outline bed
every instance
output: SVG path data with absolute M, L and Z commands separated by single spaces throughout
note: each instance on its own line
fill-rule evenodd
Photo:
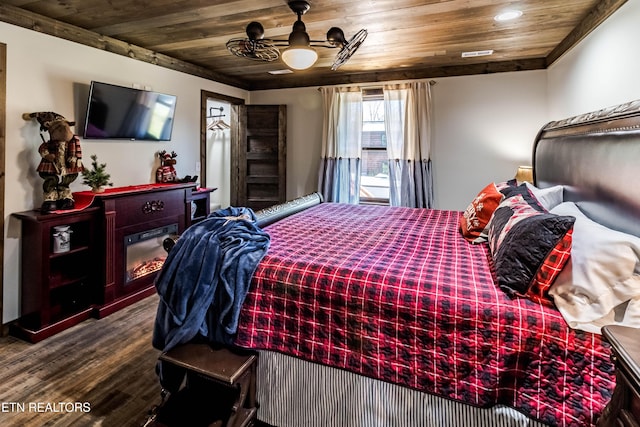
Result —
M 570 215 L 548 213 L 570 203 L 587 217 L 635 240 L 640 234 L 640 179 L 635 170 L 640 154 L 640 102 L 634 102 L 545 125 L 536 137 L 533 151 L 534 187 L 505 182 L 495 186 L 501 198 L 479 233 L 489 242 L 472 242 L 460 230 L 467 212 L 322 203 L 320 195 L 311 195 L 257 213 L 258 222 L 271 238 L 269 249 L 257 266 L 240 312 L 234 345 L 259 351 L 257 390 L 259 420 L 278 427 L 317 426 L 594 426 L 614 390 L 615 378 L 608 345 L 597 332 L 569 327 L 564 313 L 554 303 L 552 286 L 572 263 L 575 277 L 578 266 L 570 244 L 580 242 L 576 218 Z M 533 271 L 529 265 L 516 282 L 513 277 L 523 270 L 512 262 L 543 252 Z M 535 219 L 535 227 L 524 228 L 524 217 Z M 520 198 L 528 205 L 523 209 L 512 204 Z M 591 321 L 593 329 L 607 316 Z M 528 287 L 518 288 L 524 279 Z

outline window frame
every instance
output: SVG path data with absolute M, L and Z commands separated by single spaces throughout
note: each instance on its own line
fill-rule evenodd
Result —
M 384 101 L 384 94 L 382 88 L 370 88 L 362 90 L 362 102 L 373 101 Z M 361 197 L 360 198 L 360 204 L 367 205 L 381 205 L 390 206 L 390 198 Z M 361 147 L 361 159 L 362 155 L 365 151 L 380 152 L 387 152 L 386 141 L 385 143 L 385 147 Z M 360 182 L 360 187 L 362 187 L 362 182 Z M 364 127 L 362 131 L 364 133 Z M 362 179 L 362 174 L 360 176 Z

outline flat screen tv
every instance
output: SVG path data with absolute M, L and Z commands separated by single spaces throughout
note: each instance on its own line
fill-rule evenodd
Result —
M 171 137 L 177 98 L 173 95 L 169 95 L 155 92 L 92 81 L 91 83 L 83 135 L 87 139 L 117 139 L 163 141 L 169 141 Z

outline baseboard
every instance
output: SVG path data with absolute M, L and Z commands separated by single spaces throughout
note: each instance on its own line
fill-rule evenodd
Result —
M 98 318 L 102 318 L 111 314 L 156 293 L 156 289 L 153 284 L 148 287 L 136 292 L 117 299 L 111 302 L 100 305 L 94 309 L 94 316 Z

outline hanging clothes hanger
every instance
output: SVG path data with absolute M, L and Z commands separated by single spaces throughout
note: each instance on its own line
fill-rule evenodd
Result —
M 207 126 L 207 129 L 212 130 L 223 130 L 230 129 L 230 126 L 220 119 L 218 119 L 213 122 Z
M 213 121 L 207 125 L 207 130 L 224 130 L 232 128 L 221 118 L 226 116 L 222 113 L 224 109 L 223 107 L 216 108 L 212 107 L 209 110 L 209 114 L 206 118 L 213 118 Z M 220 114 L 213 114 L 214 109 L 220 111 Z

